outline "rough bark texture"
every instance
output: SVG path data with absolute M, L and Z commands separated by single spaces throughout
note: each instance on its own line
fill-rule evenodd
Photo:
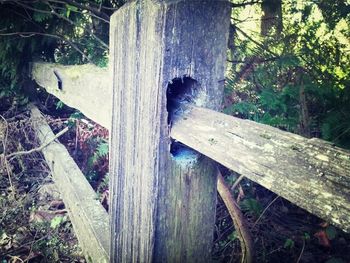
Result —
M 303 77 L 301 75 L 300 80 L 299 94 L 300 114 L 300 130 L 299 134 L 305 137 L 309 138 L 311 137 L 310 122 L 308 106 L 307 99 L 305 92 L 305 89 L 303 79 L 302 80 Z
M 72 224 L 80 245 L 88 262 L 98 262 L 105 263 L 109 262 L 109 229 L 108 214 L 99 202 L 96 194 L 64 146 L 58 142 L 53 141 L 42 150 L 44 157 L 50 168 L 52 173 L 53 179 L 58 189 L 67 208 Z M 54 138 L 54 134 L 38 109 L 34 106 L 31 110 L 32 122 L 39 140 L 42 145 Z
M 111 86 L 109 73 L 107 69 L 98 67 L 90 64 L 74 66 L 65 66 L 57 64 L 47 63 L 34 63 L 32 70 L 32 77 L 41 87 L 45 88 L 47 92 L 54 95 L 67 105 L 80 110 L 85 116 L 93 120 L 103 126 L 109 129 L 111 116 Z M 61 84 L 59 84 L 59 80 L 61 80 Z
M 261 20 L 261 35 L 264 36 L 271 34 L 271 30 L 275 29 L 274 35 L 279 35 L 282 31 L 283 26 L 282 19 L 282 0 L 263 0 L 261 6 L 263 13 Z
M 183 115 L 175 122 L 171 131 L 171 137 L 191 147 L 227 167 L 241 174 L 312 213 L 350 233 L 350 152 L 339 148 L 319 139 L 309 139 L 268 126 L 247 120 L 243 120 L 207 109 L 194 107 L 190 110 L 186 110 Z
M 111 20 L 111 65 L 113 80 L 113 106 L 112 113 L 110 170 L 111 180 L 111 262 L 202 262 L 204 258 L 210 261 L 210 251 L 215 220 L 216 186 L 215 170 L 212 161 L 196 153 L 191 153 L 193 157 L 192 162 L 182 162 L 171 156 L 166 101 L 166 90 L 169 82 L 176 78 L 188 76 L 197 81 L 201 88 L 201 97 L 200 104 L 218 110 L 222 97 L 227 38 L 230 10 L 227 2 L 215 1 L 132 1 L 115 13 Z

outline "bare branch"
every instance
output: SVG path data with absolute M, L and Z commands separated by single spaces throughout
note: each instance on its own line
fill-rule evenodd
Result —
M 52 34 L 37 32 L 12 32 L 10 33 L 0 33 L 0 36 L 10 36 L 17 35 L 23 37 L 31 37 L 37 35 L 47 36 L 50 37 L 62 40 L 66 42 L 70 45 L 86 59 L 91 63 L 93 63 L 84 53 L 83 51 L 78 48 L 78 46 L 71 41 L 60 35 L 56 35 Z
M 30 149 L 32 150 L 25 151 L 21 151 L 13 153 L 10 154 L 6 156 L 7 159 L 11 158 L 10 160 L 17 156 L 30 154 L 36 152 L 40 151 L 43 149 L 59 137 L 61 136 L 69 130 L 69 127 L 66 127 L 58 133 L 52 138 L 49 141 L 42 145 L 36 148 Z
M 233 8 L 244 7 L 248 5 L 260 4 L 263 2 L 261 1 L 251 1 L 251 2 L 235 3 L 230 3 L 231 7 Z
M 279 57 L 271 57 L 269 58 L 264 59 L 260 58 L 261 59 L 257 58 L 253 61 L 251 62 L 256 64 L 260 63 L 276 61 L 277 60 L 281 58 Z M 235 64 L 242 64 L 247 63 L 247 60 L 229 60 L 228 58 L 227 62 Z
M 233 198 L 231 193 L 223 178 L 219 169 L 217 173 L 218 176 L 217 189 L 231 217 L 237 234 L 241 244 L 242 254 L 241 262 L 247 263 L 251 263 L 253 260 L 253 254 L 254 252 L 252 239 L 248 228 L 245 223 L 244 218 L 240 209 L 238 205 Z
M 59 0 L 49 0 L 49 2 L 55 3 L 68 4 L 72 6 L 74 6 L 83 10 L 86 10 L 91 12 L 91 15 L 109 24 L 109 16 L 98 9 L 90 6 L 91 5 L 87 5 L 81 4 L 71 0 L 67 0 L 63 1 Z M 72 10 L 73 12 L 75 11 L 73 10 Z
M 247 38 L 252 42 L 262 49 L 263 50 L 271 54 L 275 57 L 279 57 L 279 55 L 274 52 L 270 50 L 261 43 L 259 43 L 259 42 L 255 40 L 242 30 L 239 28 L 235 26 L 235 29 L 240 32 L 243 36 Z M 235 25 L 230 25 L 233 26 Z

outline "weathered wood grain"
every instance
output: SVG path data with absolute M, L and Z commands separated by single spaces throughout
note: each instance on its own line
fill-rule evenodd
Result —
M 111 117 L 111 98 L 112 94 L 110 76 L 107 68 L 100 68 L 91 64 L 69 66 L 65 66 L 58 64 L 37 62 L 32 65 L 32 78 L 49 93 L 55 96 L 67 105 L 80 111 L 87 117 L 93 120 L 99 124 L 109 129 Z M 61 81 L 61 89 L 59 89 L 57 75 Z
M 241 174 L 312 213 L 350 233 L 350 152 L 334 146 L 327 142 L 317 139 L 309 139 L 268 126 L 230 116 L 204 108 L 193 107 L 192 109 L 185 110 L 183 114 L 174 124 L 171 130 L 171 136 L 175 139 L 202 153 L 225 166 Z
M 80 245 L 88 262 L 98 262 L 105 263 L 109 262 L 109 227 L 108 214 L 102 206 L 99 201 L 96 194 L 64 146 L 57 141 L 53 141 L 42 150 L 43 155 L 51 170 L 54 181 L 68 210 L 68 212 Z M 42 145 L 54 138 L 54 134 L 38 109 L 34 105 L 31 109 L 32 124 Z
M 201 87 L 202 104 L 213 109 L 218 109 L 222 97 L 226 55 L 226 49 L 230 12 L 229 3 L 225 1 L 192 1 L 188 0 L 172 1 L 155 1 L 131 1 L 115 13 L 111 18 L 110 47 L 110 64 L 112 72 L 113 92 L 112 124 L 110 133 L 111 139 L 110 171 L 111 181 L 111 225 L 112 231 L 111 262 L 203 262 L 203 258 L 209 261 L 215 221 L 216 193 L 216 173 L 214 162 L 199 154 L 194 154 L 193 162 L 182 163 L 178 158 L 173 158 L 170 153 L 171 140 L 169 134 L 166 101 L 166 90 L 169 82 L 176 78 L 190 77 L 198 82 Z
M 228 143 L 223 143 L 224 147 L 219 152 L 217 157 L 213 156 L 217 153 L 212 153 L 211 158 L 220 162 L 224 165 L 221 154 L 226 154 L 226 148 L 234 144 L 241 157 L 246 156 L 246 159 L 242 159 L 239 164 L 235 159 L 233 163 L 228 163 L 232 156 L 229 156 L 226 163 L 228 167 L 238 172 L 244 172 L 245 175 L 258 183 L 263 184 L 267 188 L 279 194 L 292 202 L 325 219 L 339 226 L 344 230 L 349 229 L 346 222 L 344 226 L 340 226 L 344 220 L 336 219 L 342 217 L 350 218 L 348 212 L 341 216 L 342 210 L 335 212 L 337 205 L 340 201 L 332 203 L 333 194 L 329 194 L 329 182 L 325 184 L 325 179 L 336 182 L 339 181 L 336 189 L 336 193 L 348 195 L 349 181 L 348 176 L 343 174 L 347 171 L 349 175 L 348 164 L 338 166 L 332 160 L 331 166 L 327 166 L 329 162 L 322 163 L 320 159 L 324 158 L 329 160 L 328 153 L 332 154 L 334 150 L 340 148 L 335 148 L 325 142 L 314 139 L 308 140 L 299 136 L 282 132 L 287 140 L 283 143 L 284 147 L 291 146 L 280 158 L 286 158 L 282 161 L 278 160 L 285 168 L 281 169 L 280 165 L 268 164 L 260 165 L 260 159 L 256 159 L 250 148 L 240 144 L 243 143 L 247 144 L 249 139 L 253 137 L 252 143 L 254 144 L 256 140 L 255 136 L 257 130 L 261 131 L 258 137 L 261 141 L 265 133 L 268 138 L 271 127 L 265 125 L 249 122 L 251 125 L 242 126 L 239 130 L 245 130 L 245 139 L 240 141 L 232 134 L 226 138 L 232 140 Z M 301 181 L 300 183 L 290 182 L 290 171 L 293 171 L 295 165 L 293 157 L 297 152 L 300 159 L 308 160 L 309 156 L 319 156 L 311 160 L 313 162 L 317 161 L 319 163 L 318 170 L 318 174 L 325 173 L 324 176 L 313 177 L 310 186 L 310 191 L 300 191 L 298 194 L 296 189 L 300 184 L 309 187 L 309 183 L 304 184 L 308 181 L 306 173 L 302 179 L 297 179 L 306 171 L 296 170 L 292 174 L 299 173 L 293 180 Z M 86 100 L 82 99 L 76 101 L 82 101 L 83 109 L 95 109 L 94 115 L 90 118 L 108 128 L 107 119 L 110 118 L 110 112 L 102 107 L 96 107 L 93 101 L 85 97 Z M 52 69 L 59 66 L 52 64 L 38 63 L 35 68 L 40 70 L 41 74 L 35 73 L 34 74 L 41 85 L 51 85 L 42 78 L 50 73 Z M 54 91 L 53 94 L 58 96 L 64 103 L 69 103 L 69 97 L 80 96 L 85 96 L 84 92 L 78 94 L 72 95 L 71 90 L 64 93 Z M 172 132 L 176 139 L 187 137 L 187 130 L 178 128 L 181 124 L 177 123 Z M 296 147 L 294 151 L 290 151 L 294 144 L 298 145 L 301 139 L 302 142 L 307 141 L 309 146 L 305 149 L 308 151 L 298 151 Z M 267 144 L 271 151 L 281 152 L 284 148 L 280 148 L 281 143 L 273 144 Z M 195 122 L 200 121 L 203 116 L 197 115 L 186 116 L 188 122 Z M 264 165 L 268 165 L 269 169 L 266 171 L 271 174 L 269 179 L 262 179 L 253 173 L 264 174 L 267 168 Z M 323 196 L 328 196 L 328 203 L 334 208 L 324 207 L 328 209 L 322 209 L 323 200 Z M 209 156 L 205 144 L 201 149 L 199 144 L 195 149 Z M 96 97 L 100 96 L 104 100 L 108 100 L 107 91 L 100 94 L 92 93 Z M 223 115 L 213 113 L 212 117 L 219 118 L 215 121 L 219 122 Z M 79 104 L 69 104 L 84 112 Z M 84 69 L 80 70 L 80 66 L 76 66 L 76 71 L 84 74 Z M 237 121 L 234 117 L 224 116 L 224 122 L 229 118 L 235 121 Z M 255 167 L 257 170 L 252 171 L 248 170 L 244 167 Z M 328 171 L 333 168 L 331 175 L 324 172 Z M 56 84 L 53 78 L 51 86 Z M 104 86 L 103 90 L 108 90 L 107 86 Z M 101 74 L 104 79 L 106 72 Z M 276 178 L 275 173 L 281 174 Z M 231 149 L 228 149 L 227 153 L 231 153 Z M 79 79 L 84 76 L 79 74 Z M 272 128 L 274 135 L 276 130 Z M 271 173 L 271 169 L 277 169 Z M 274 190 L 277 186 L 280 190 Z M 288 156 L 289 152 L 294 155 Z M 315 171 L 310 168 L 309 172 Z M 334 183 L 331 188 L 336 187 Z M 309 199 L 312 193 L 313 198 Z M 97 90 L 97 87 L 91 90 Z M 242 121 L 243 124 L 248 121 Z M 348 202 L 343 204 L 347 206 Z M 90 86 L 94 87 L 95 83 Z M 238 122 L 238 126 L 242 122 Z M 246 162 L 245 166 L 242 163 Z M 107 103 L 102 105 L 109 105 Z M 175 130 L 177 134 L 174 135 Z M 286 175 L 283 174 L 285 170 Z M 290 190 L 291 185 L 293 186 Z

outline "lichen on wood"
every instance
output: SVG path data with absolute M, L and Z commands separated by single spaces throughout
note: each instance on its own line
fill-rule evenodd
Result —
M 227 167 L 243 175 L 301 207 L 350 233 L 350 152 L 335 146 L 328 142 L 315 138 L 309 139 L 268 126 L 251 121 L 240 119 L 207 109 L 196 107 L 192 107 L 173 123 L 171 134 L 173 138 L 198 151 Z

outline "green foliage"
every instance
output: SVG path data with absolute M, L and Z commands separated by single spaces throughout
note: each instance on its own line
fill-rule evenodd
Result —
M 101 159 L 107 158 L 109 153 L 109 146 L 107 141 L 102 139 L 98 142 L 92 157 L 89 160 L 89 166 L 91 167 L 94 165 Z
M 56 216 L 51 220 L 50 225 L 50 226 L 52 229 L 56 229 L 57 228 L 63 223 L 67 220 L 67 218 L 62 216 Z
M 335 227 L 333 226 L 328 226 L 325 231 L 327 235 L 327 237 L 331 240 L 335 239 L 337 236 L 337 231 Z
M 295 242 L 291 239 L 290 238 L 286 239 L 286 240 L 283 247 L 287 249 L 293 249 L 295 245 Z
M 240 20 L 240 15 L 245 14 L 243 10 L 234 12 L 238 22 L 232 26 L 239 29 L 234 37 L 233 42 L 235 49 L 230 51 L 229 55 L 232 61 L 239 61 L 229 65 L 230 69 L 227 79 L 225 93 L 228 98 L 225 102 L 225 112 L 240 117 L 254 120 L 296 133 L 303 133 L 301 127 L 306 125 L 311 133 L 307 136 L 318 137 L 331 141 L 340 146 L 350 148 L 350 54 L 348 50 L 350 35 L 350 5 L 340 1 L 332 2 L 328 0 L 313 2 L 290 1 L 283 1 L 283 29 L 280 34 L 274 33 L 267 36 L 263 36 L 255 30 L 245 31 L 244 27 L 251 29 L 253 21 L 245 20 Z M 301 115 L 305 108 L 308 115 Z M 239 30 L 244 31 L 245 35 L 239 34 Z M 303 102 L 301 94 L 304 94 L 305 102 Z
M 85 0 L 80 2 L 68 1 L 30 1 L 20 0 L 18 1 L 6 1 L 1 4 L 0 13 L 0 24 L 3 25 L 0 31 L 0 98 L 8 97 L 20 94 L 24 92 L 25 86 L 23 80 L 28 78 L 29 62 L 40 60 L 65 64 L 71 64 L 94 63 L 100 66 L 107 66 L 109 35 L 109 16 L 119 7 L 124 3 L 124 1 L 96 0 Z
M 73 113 L 69 116 L 68 122 L 68 126 L 71 127 L 75 127 L 77 123 L 77 121 L 83 118 L 83 114 L 81 112 L 77 111 Z M 57 110 L 57 106 L 56 104 L 56 108 Z
M 248 212 L 254 215 L 255 217 L 259 217 L 262 212 L 263 209 L 261 205 L 256 199 L 252 198 L 247 198 L 243 200 L 240 205 L 242 210 L 246 212 Z
M 311 238 L 309 233 L 305 232 L 303 238 L 305 241 L 309 241 Z
M 56 107 L 57 111 L 58 109 L 62 109 L 64 107 L 64 103 L 63 102 L 59 100 L 58 102 L 57 100 Z
M 238 239 L 238 236 L 236 231 L 233 231 L 228 237 L 228 238 L 230 241 L 234 241 Z

